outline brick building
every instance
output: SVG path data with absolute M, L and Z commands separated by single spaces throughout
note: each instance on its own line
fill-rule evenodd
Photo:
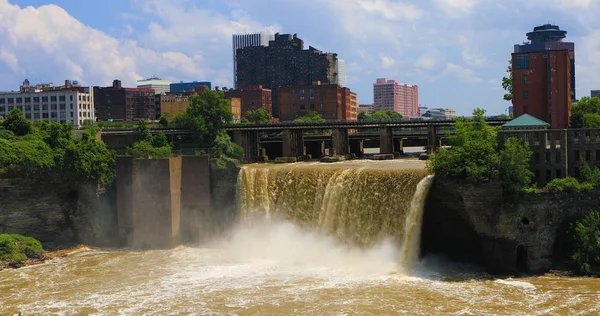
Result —
M 272 114 L 272 92 L 270 89 L 266 89 L 261 85 L 256 86 L 246 86 L 235 89 L 224 90 L 225 96 L 228 99 L 236 98 L 240 99 L 241 107 L 241 115 L 245 114 L 248 111 L 252 110 L 256 110 L 262 108 L 271 114 Z
M 395 80 L 388 80 L 385 78 L 378 78 L 373 85 L 374 101 L 374 107 L 373 111 L 377 111 L 381 110 L 398 112 L 404 116 L 402 117 L 415 117 L 419 116 L 418 90 L 418 86 L 414 85 L 402 84 Z
M 159 118 L 165 113 L 169 113 L 171 118 L 180 113 L 183 113 L 190 104 L 189 97 L 192 95 L 201 95 L 205 91 L 209 89 L 207 86 L 201 85 L 193 88 L 189 89 L 185 92 L 181 93 L 173 92 L 158 94 L 155 96 L 157 116 Z
M 277 94 L 280 87 L 286 87 L 306 85 L 310 85 L 315 81 L 319 81 L 325 84 L 340 84 L 340 69 L 344 66 L 339 61 L 336 53 L 325 53 L 312 47 L 305 50 L 303 41 L 295 35 L 277 33 L 267 46 L 250 46 L 236 50 L 236 87 L 263 85 L 264 88 L 272 90 L 273 112 L 274 117 L 280 117 Z
M 571 111 L 571 62 L 569 50 L 550 50 L 543 52 L 521 53 L 512 53 L 513 82 L 513 110 L 515 118 L 527 114 L 550 124 L 552 129 L 563 129 L 568 128 Z
M 309 111 L 315 111 L 320 114 L 327 120 L 357 120 L 357 102 L 356 93 L 351 92 L 349 88 L 341 87 L 336 84 L 323 84 L 317 83 L 313 85 L 308 85 L 288 87 L 283 87 L 279 89 L 280 121 L 290 121 L 303 116 Z
M 158 119 L 155 100 L 155 92 L 153 89 L 137 88 L 123 88 L 120 80 L 114 80 L 112 86 L 108 87 L 94 87 L 94 101 L 96 112 L 97 121 L 135 121 L 143 119 L 148 120 L 154 120 Z

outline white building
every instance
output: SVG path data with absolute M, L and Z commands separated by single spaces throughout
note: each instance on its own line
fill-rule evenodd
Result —
M 153 77 L 151 78 L 137 81 L 137 88 L 152 89 L 154 89 L 156 94 L 161 94 L 170 92 L 170 86 L 172 82 L 167 80 L 163 80 L 159 78 Z
M 421 116 L 428 117 L 435 119 L 443 120 L 450 119 L 454 119 L 456 116 L 456 111 L 452 109 L 446 108 L 431 108 L 425 113 Z
M 274 35 L 269 34 L 265 32 L 259 32 L 261 33 L 245 34 L 239 34 L 233 35 L 232 41 L 233 53 L 233 63 L 234 85 L 237 90 L 237 70 L 236 55 L 237 49 L 254 46 L 268 46 L 270 40 L 274 40 Z
M 5 117 L 8 112 L 17 106 L 20 109 L 26 119 L 33 121 L 38 120 L 44 120 L 50 122 L 72 122 L 76 128 L 80 128 L 85 120 L 90 120 L 95 121 L 94 107 L 93 88 L 85 88 L 83 93 L 78 91 L 64 90 L 33 92 L 0 92 L 0 116 Z
M 357 110 L 358 113 L 366 113 L 367 115 L 371 115 L 373 112 L 373 105 L 371 104 L 359 104 Z
M 338 75 L 338 85 L 340 85 L 342 87 L 346 87 L 346 79 L 345 68 L 345 64 L 344 60 L 338 59 L 337 62 L 337 66 L 336 64 Z

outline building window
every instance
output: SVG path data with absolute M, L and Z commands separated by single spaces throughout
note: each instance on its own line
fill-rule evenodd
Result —
M 60 96 L 59 97 L 59 101 L 63 102 L 67 100 L 66 99 L 64 95 Z
M 525 90 L 523 92 L 523 97 L 524 99 L 528 99 L 528 92 L 529 91 Z
M 528 83 L 528 79 L 527 75 L 522 75 L 522 82 L 523 84 L 527 84 Z
M 529 55 L 517 55 L 516 58 L 516 69 L 529 69 L 530 65 L 529 64 Z
M 43 114 L 42 112 L 42 118 L 47 119 L 48 117 L 48 113 L 44 112 Z
M 70 95 L 70 101 L 73 101 L 73 95 Z
M 25 102 L 26 103 L 31 103 L 31 97 L 26 97 L 24 98 Z
M 42 102 L 48 102 L 48 97 L 47 96 L 43 96 L 42 98 Z
M 0 106 L 0 112 L 5 112 L 5 106 Z
M 0 104 L 5 104 L 6 100 L 2 98 L 1 100 L 0 98 Z
M 56 102 L 57 101 L 57 97 L 55 96 L 51 96 L 50 99 L 51 102 Z
M 66 108 L 66 104 L 60 104 L 59 106 L 60 110 L 65 110 Z
M 302 88 L 300 91 L 300 94 L 304 94 L 304 90 Z
M 37 104 L 33 106 L 34 111 L 39 111 L 41 107 L 41 106 Z
M 18 104 L 22 103 L 23 99 L 24 98 L 18 97 L 16 99 L 16 103 L 20 103 Z
M 8 104 L 14 104 L 14 99 L 12 98 L 8 98 L 7 101 Z
M 38 97 L 33 97 L 33 102 L 35 103 L 39 103 L 40 102 L 40 98 Z
M 57 105 L 56 104 L 52 104 L 51 106 L 51 110 L 57 110 Z

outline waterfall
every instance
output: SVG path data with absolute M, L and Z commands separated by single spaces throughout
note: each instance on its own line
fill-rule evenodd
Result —
M 342 163 L 330 164 L 308 163 L 278 165 L 266 164 L 244 166 L 240 172 L 238 180 L 240 220 L 251 223 L 254 218 L 280 219 L 289 220 L 302 227 L 317 229 L 320 233 L 332 236 L 343 243 L 363 248 L 372 246 L 386 238 L 392 238 L 403 254 L 402 266 L 408 268 L 418 261 L 424 201 L 433 178 L 425 169 L 403 169 L 396 164 L 380 164 L 376 163 L 355 165 Z

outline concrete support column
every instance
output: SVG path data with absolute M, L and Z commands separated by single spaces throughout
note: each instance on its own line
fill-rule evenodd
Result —
M 403 139 L 401 138 L 396 138 L 398 139 L 394 139 L 394 152 L 399 154 L 402 155 L 404 154 L 403 147 Z
M 437 127 L 433 125 L 429 125 L 427 128 L 427 146 L 426 153 L 430 155 L 436 153 L 438 149 L 437 134 Z
M 364 141 L 359 139 L 354 139 L 356 140 L 349 140 L 350 153 L 354 154 L 355 156 L 359 158 L 363 156 L 364 154 Z
M 344 156 L 349 153 L 349 143 L 348 130 L 346 129 L 334 129 L 332 133 L 333 139 L 333 146 L 337 155 Z
M 287 129 L 289 130 L 284 130 L 283 135 L 283 157 L 291 157 L 298 158 L 304 156 L 305 152 L 304 147 L 303 130 L 291 130 Z
M 180 233 L 180 212 L 182 172 L 182 157 L 176 157 L 165 159 L 137 159 L 133 160 L 121 159 L 117 160 L 117 187 L 118 225 L 122 244 L 139 248 L 170 248 L 175 246 L 179 243 Z
M 212 224 L 209 216 L 210 206 L 212 203 L 212 190 L 210 180 L 210 160 L 209 156 L 182 156 L 181 192 L 180 227 L 182 242 L 197 242 L 201 240 L 201 237 L 207 237 L 207 226 Z
M 380 127 L 380 154 L 393 154 L 394 150 L 393 137 L 393 133 L 392 128 L 386 127 Z
M 262 161 L 260 153 L 260 147 L 258 137 L 258 132 L 254 131 L 245 131 L 235 131 L 233 141 L 244 149 L 244 158 L 246 162 L 253 162 Z

